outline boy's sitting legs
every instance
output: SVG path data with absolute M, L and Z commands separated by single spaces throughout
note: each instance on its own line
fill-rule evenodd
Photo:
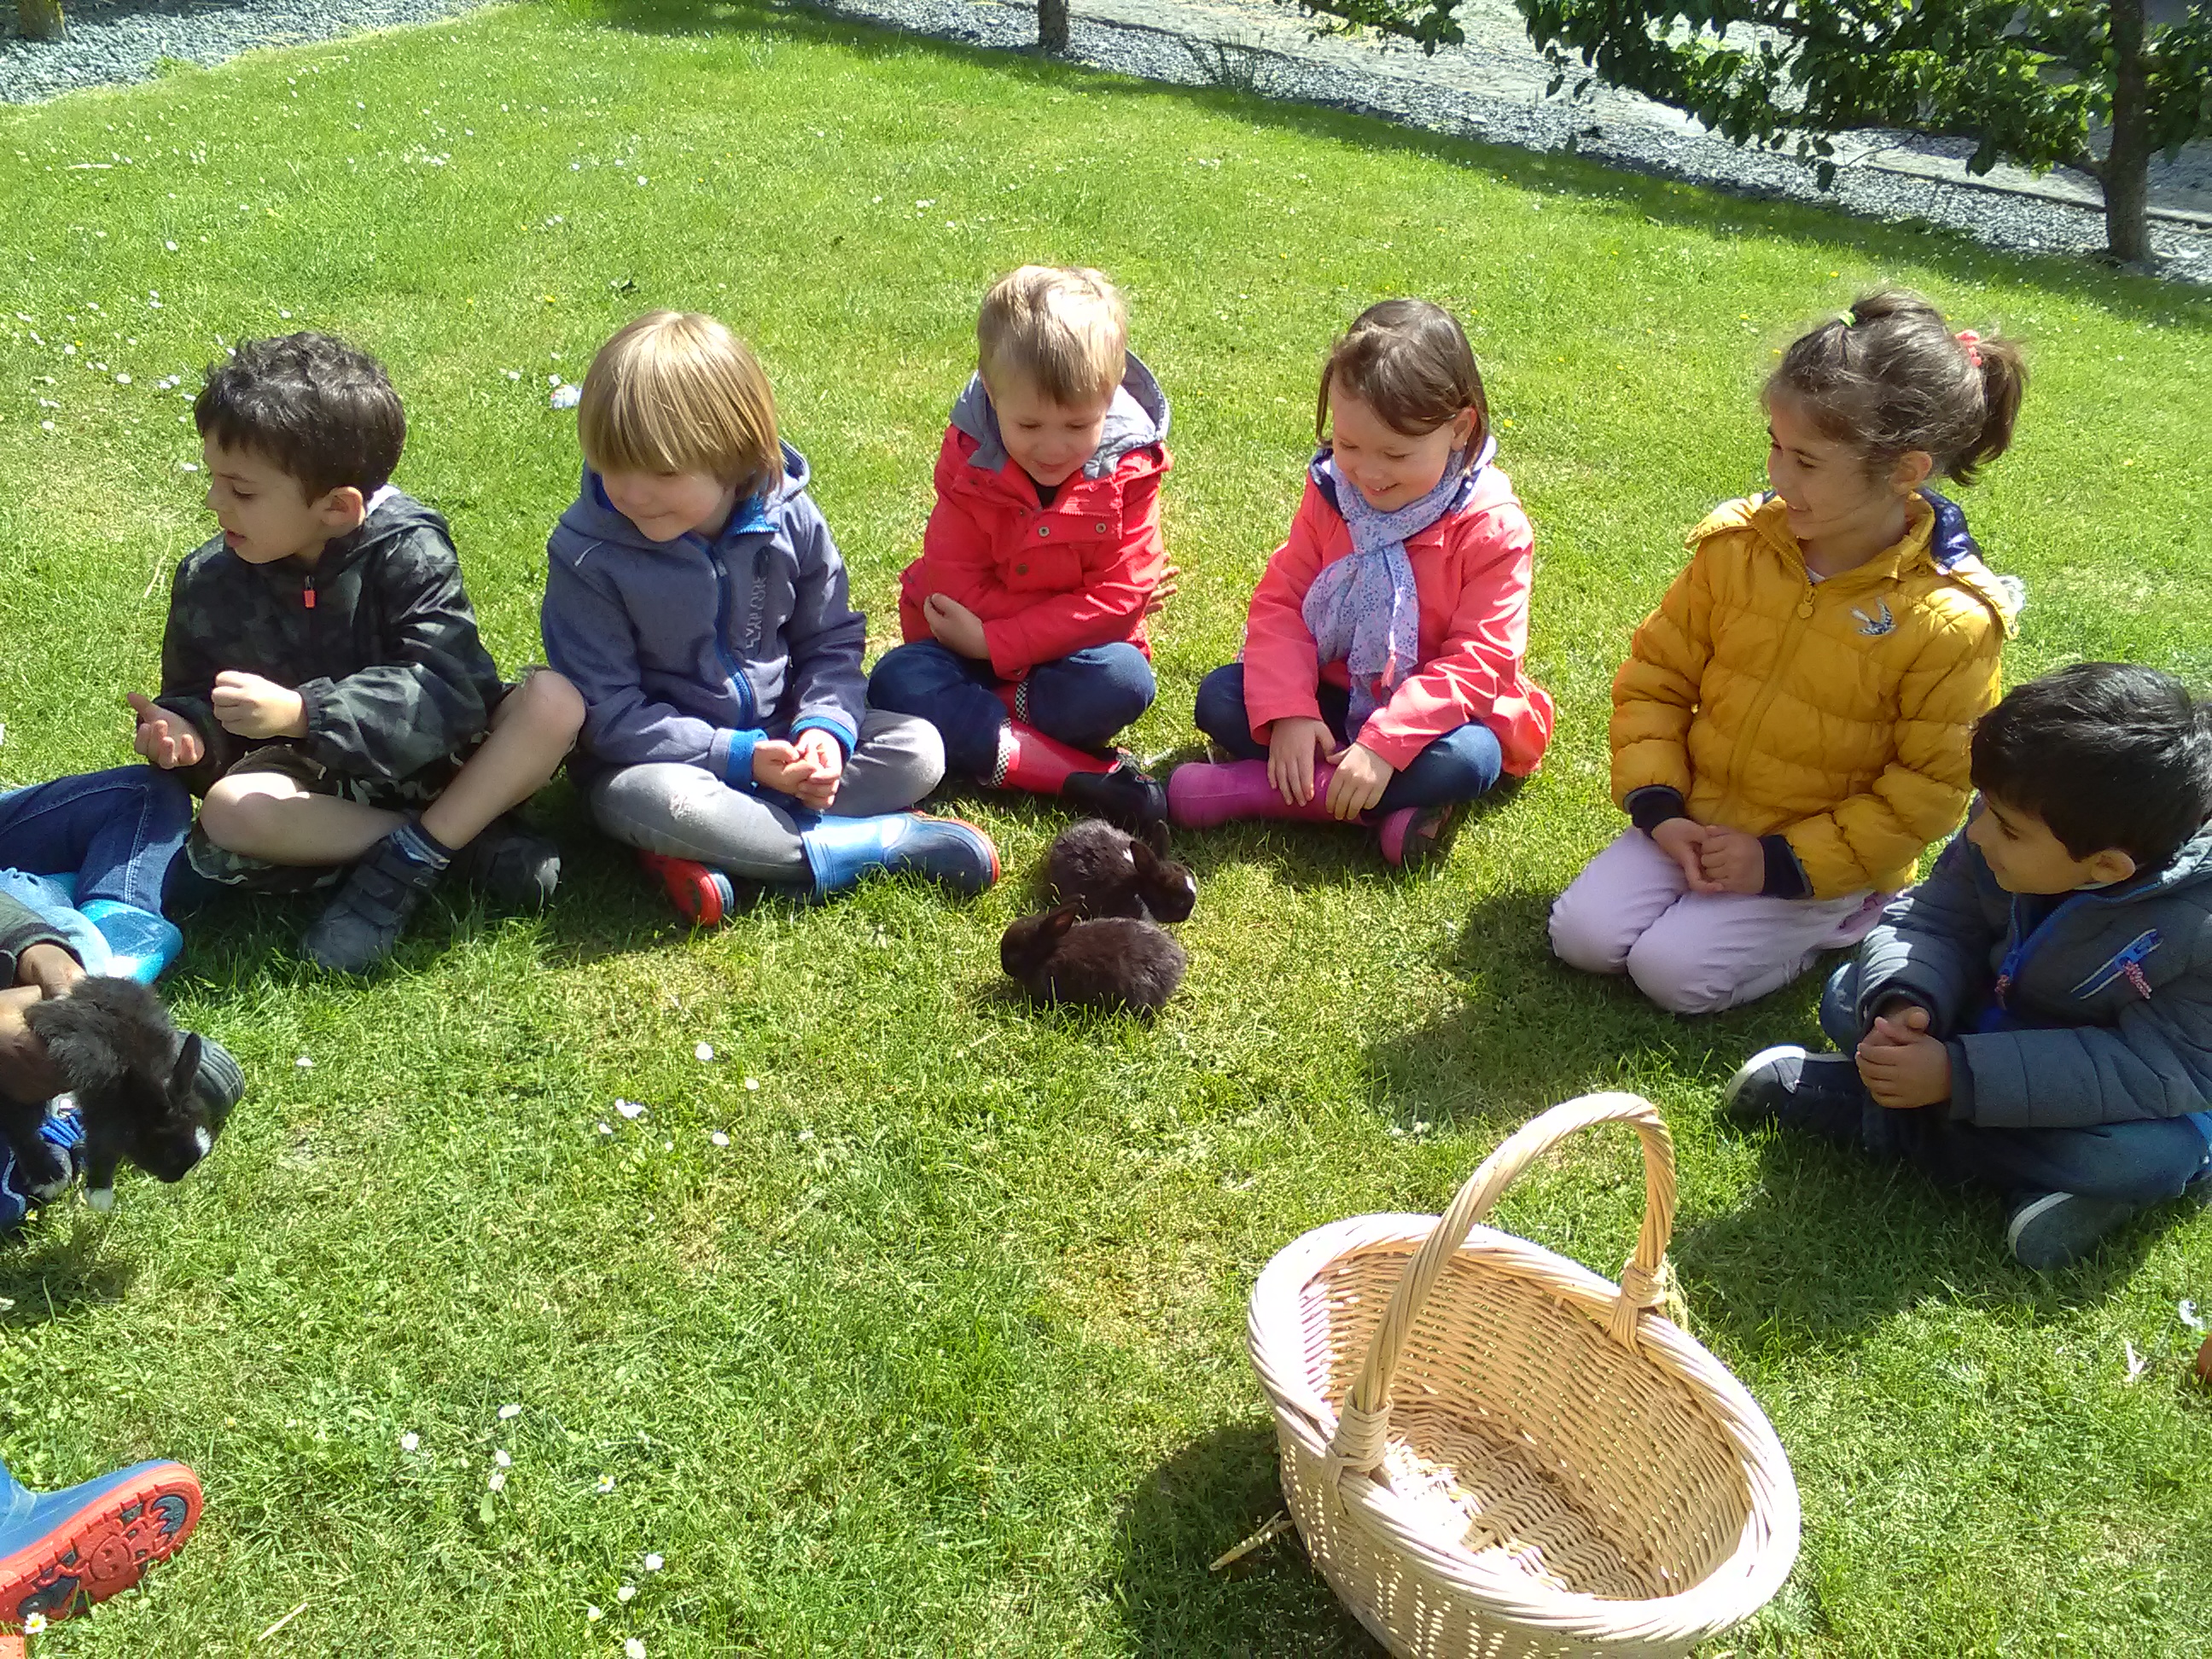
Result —
M 2152 1119 L 2067 1129 L 1995 1129 L 1954 1121 L 1944 1105 L 1901 1109 L 1884 1109 L 1869 1095 L 1850 1054 L 1813 1054 L 1791 1044 L 1754 1054 L 1732 1078 L 1723 1097 L 1723 1114 L 1744 1127 L 1767 1121 L 1883 1158 L 1909 1160 L 1941 1185 L 1990 1187 L 2007 1195 L 2008 1249 L 2023 1266 L 2044 1272 L 2081 1261 L 2105 1237 L 2132 1217 L 2185 1192 L 2212 1202 L 2212 1145 L 2187 1118 Z M 1824 1024 L 1845 970 L 1838 970 L 1823 1000 Z
M 1148 708 L 1157 690 L 1150 664 L 1135 647 L 1118 642 L 1086 649 L 1037 666 L 1020 681 L 1001 681 L 986 660 L 963 657 L 933 640 L 912 641 L 885 653 L 870 675 L 870 706 L 921 717 L 935 726 L 943 737 L 948 772 L 989 784 L 1063 796 L 1086 810 L 1136 829 L 1165 817 L 1164 793 L 1121 757 L 1100 756 L 1117 732 Z
M 209 790 L 191 850 L 194 868 L 217 884 L 263 890 L 302 891 L 331 884 L 352 864 L 341 890 L 303 942 L 310 958 L 333 970 L 359 972 L 387 956 L 416 906 L 450 866 L 507 903 L 532 908 L 549 902 L 558 877 L 558 849 L 501 818 L 549 781 L 574 741 L 584 715 L 581 700 L 563 677 L 539 669 L 501 700 L 484 741 L 437 793 L 330 775 L 295 749 L 277 746 L 253 751 Z
M 681 861 L 682 869 L 653 864 L 683 913 L 708 926 L 724 918 L 734 896 L 727 878 L 802 888 L 818 896 L 840 890 L 872 869 L 904 870 L 940 879 L 962 890 L 981 891 L 997 878 L 996 854 L 981 831 L 955 820 L 930 818 L 909 811 L 944 775 L 944 749 L 935 727 L 918 718 L 870 708 L 863 714 L 858 745 L 846 762 L 836 797 L 826 812 L 814 813 L 775 792 L 738 790 L 696 765 L 659 763 L 619 769 L 594 781 L 586 795 L 594 820 L 607 835 L 659 860 Z
M 520 908 L 544 908 L 557 888 L 560 864 L 557 847 L 504 817 L 549 781 L 574 744 L 586 714 L 582 699 L 565 677 L 540 667 L 501 698 L 482 743 L 433 801 L 384 834 L 368 852 L 302 942 L 306 954 L 320 966 L 339 972 L 362 973 L 390 954 L 411 914 L 448 867 L 454 867 L 501 902 Z

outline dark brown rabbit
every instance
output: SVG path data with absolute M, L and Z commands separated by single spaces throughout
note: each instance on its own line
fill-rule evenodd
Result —
M 1134 837 L 1104 820 L 1085 819 L 1070 826 L 1055 839 L 1048 854 L 1048 896 L 1054 904 L 1073 906 L 1087 919 L 1117 917 L 1173 923 L 1185 921 L 1194 909 L 1197 884 L 1188 867 L 1168 860 L 1168 830 L 1164 823 L 1153 823 L 1144 838 Z
M 1128 918 L 1081 919 L 1074 906 L 1066 906 L 1015 921 L 1002 936 L 1001 956 L 1003 969 L 1039 1000 L 1094 1009 L 1154 1012 L 1175 993 L 1188 965 L 1188 955 L 1173 939 L 1151 922 Z
M 195 1089 L 203 1049 L 199 1036 L 177 1032 L 157 994 L 133 980 L 96 975 L 78 981 L 68 994 L 27 1007 L 23 1016 L 68 1086 L 83 1122 L 87 1200 L 100 1209 L 111 1205 L 116 1170 L 126 1160 L 164 1182 L 178 1182 L 205 1156 L 221 1127 Z M 47 1103 L 0 1099 L 0 1128 L 22 1172 L 24 1191 L 35 1199 L 51 1198 L 66 1187 L 71 1172 L 65 1157 L 38 1133 Z

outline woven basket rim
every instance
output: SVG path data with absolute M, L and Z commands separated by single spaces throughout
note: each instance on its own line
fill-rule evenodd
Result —
M 1558 1634 L 1619 1639 L 1632 1633 L 1646 1640 L 1697 1639 L 1719 1633 L 1765 1605 L 1781 1587 L 1797 1556 L 1802 1518 L 1797 1492 L 1786 1455 L 1760 1407 L 1732 1372 L 1693 1338 L 1655 1312 L 1638 1322 L 1638 1352 L 1697 1399 L 1738 1460 L 1751 1502 L 1735 1549 L 1699 1581 L 1667 1596 L 1625 1601 L 1564 1590 L 1484 1570 L 1456 1541 L 1443 1540 L 1387 1487 L 1358 1476 L 1340 1481 L 1339 1495 L 1391 1545 L 1419 1558 L 1428 1571 L 1484 1606 L 1486 1616 Z M 1248 1314 L 1249 1350 L 1283 1434 L 1304 1455 L 1325 1465 L 1339 1415 L 1308 1374 L 1299 1311 L 1304 1289 L 1329 1266 L 1347 1255 L 1383 1253 L 1410 1257 L 1439 1224 L 1436 1215 L 1387 1212 L 1345 1218 L 1309 1231 L 1276 1253 L 1254 1287 Z M 1582 1264 L 1512 1234 L 1478 1224 L 1455 1257 L 1523 1282 L 1586 1315 L 1602 1332 L 1620 1291 Z

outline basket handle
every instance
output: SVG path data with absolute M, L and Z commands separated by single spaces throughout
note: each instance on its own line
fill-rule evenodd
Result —
M 1657 1109 L 1638 1095 L 1608 1091 L 1560 1103 L 1526 1124 L 1498 1146 L 1462 1187 L 1437 1224 L 1403 1270 L 1339 1419 L 1329 1449 L 1331 1464 L 1371 1475 L 1383 1462 L 1390 1388 L 1407 1335 L 1448 1262 L 1511 1182 L 1533 1162 L 1568 1135 L 1604 1122 L 1626 1122 L 1636 1129 L 1643 1145 L 1646 1200 L 1637 1247 L 1622 1272 L 1608 1326 L 1612 1337 L 1633 1351 L 1641 1315 L 1666 1303 L 1669 1289 L 1665 1259 L 1677 1199 L 1672 1139 Z

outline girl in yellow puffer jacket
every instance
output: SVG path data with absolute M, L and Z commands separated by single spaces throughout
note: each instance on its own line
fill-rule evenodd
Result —
M 1958 333 L 1919 295 L 1892 292 L 1874 295 L 1796 341 L 1766 386 L 1769 495 L 1723 504 L 1690 534 L 1692 559 L 1638 630 L 1613 689 L 1613 794 L 1633 824 L 1591 862 L 1552 908 L 1551 942 L 1560 959 L 1592 973 L 1627 974 L 1652 1000 L 1677 1013 L 1711 1012 L 1768 994 L 1798 975 L 1821 951 L 1856 945 L 1893 892 L 1911 882 L 1921 852 L 1955 827 L 1969 799 L 1968 744 L 1972 724 L 1998 700 L 2000 652 L 2019 605 L 2017 584 L 1987 569 L 1955 504 L 1924 487 L 1938 476 L 1965 483 L 2008 446 L 2027 375 L 2013 343 Z

